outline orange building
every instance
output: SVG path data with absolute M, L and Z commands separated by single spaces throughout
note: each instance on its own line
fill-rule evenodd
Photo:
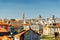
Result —
M 10 24 L 6 24 L 4 21 L 0 20 L 0 27 L 5 28 L 7 30 L 8 30 L 8 26 L 10 26 Z

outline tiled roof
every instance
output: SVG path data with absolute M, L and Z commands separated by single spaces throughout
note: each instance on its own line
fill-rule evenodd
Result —
M 8 24 L 4 23 L 6 24 L 0 24 L 0 26 L 10 26 L 12 24 Z
M 10 40 L 12 39 L 8 37 L 10 36 L 0 36 L 0 40 Z
M 18 26 L 18 27 L 22 26 L 23 20 L 13 21 L 10 20 L 12 26 Z
M 15 37 L 19 39 L 21 35 L 27 32 L 29 30 L 25 31 L 24 31 L 14 36 Z
M 22 24 L 25 26 L 30 26 L 30 24 L 28 23 L 26 24 Z
M 39 35 L 41 35 L 35 31 L 31 29 L 27 30 L 25 30 L 22 32 L 14 36 L 15 37 L 19 39 L 21 36 L 22 35 L 29 31 L 30 30 L 31 30 Z
M 9 26 L 11 24 L 6 24 L 5 22 L 0 20 L 0 26 Z
M 60 24 L 57 24 L 54 26 L 59 27 L 60 27 Z
M 0 32 L 9 32 L 5 29 L 0 27 Z
M 23 20 L 19 20 L 15 21 L 17 20 L 14 21 L 10 20 L 10 22 L 23 22 Z
M 56 25 L 50 26 L 48 27 L 54 27 L 52 28 L 56 27 L 60 27 L 60 24 L 58 23 L 54 24 Z
M 9 25 L 15 27 L 18 26 L 18 27 L 22 26 L 22 23 L 13 23 Z

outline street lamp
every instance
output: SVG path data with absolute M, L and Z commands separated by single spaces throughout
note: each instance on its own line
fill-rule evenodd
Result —
M 10 32 L 12 40 L 13 40 L 13 28 L 11 26 L 11 31 Z
M 11 31 L 11 36 L 12 40 L 14 40 L 13 33 Z

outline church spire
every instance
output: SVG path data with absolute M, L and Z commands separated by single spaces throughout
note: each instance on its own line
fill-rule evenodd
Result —
M 39 20 L 42 20 L 42 18 L 40 14 L 39 16 Z
M 42 18 L 40 14 L 39 17 L 40 18 Z
M 25 19 L 25 14 L 24 12 L 22 18 L 23 16 L 23 24 L 26 24 Z
M 25 18 L 25 13 L 23 13 L 23 21 Z
M 55 15 L 53 15 L 53 18 L 55 24 Z

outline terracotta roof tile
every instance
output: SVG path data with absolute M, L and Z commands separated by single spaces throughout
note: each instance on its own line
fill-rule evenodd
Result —
M 0 27 L 0 32 L 9 32 L 5 29 Z
M 59 27 L 60 27 L 60 24 L 57 24 L 54 26 Z
M 29 26 L 31 24 L 24 24 L 24 26 Z
M 29 30 L 25 31 L 24 31 L 14 36 L 15 37 L 19 39 L 21 35 L 28 31 Z
M 48 26 L 50 27 L 54 27 L 52 28 L 56 27 L 60 27 L 60 24 L 58 23 L 52 26 Z
M 10 40 L 12 39 L 7 36 L 0 36 L 0 40 Z

